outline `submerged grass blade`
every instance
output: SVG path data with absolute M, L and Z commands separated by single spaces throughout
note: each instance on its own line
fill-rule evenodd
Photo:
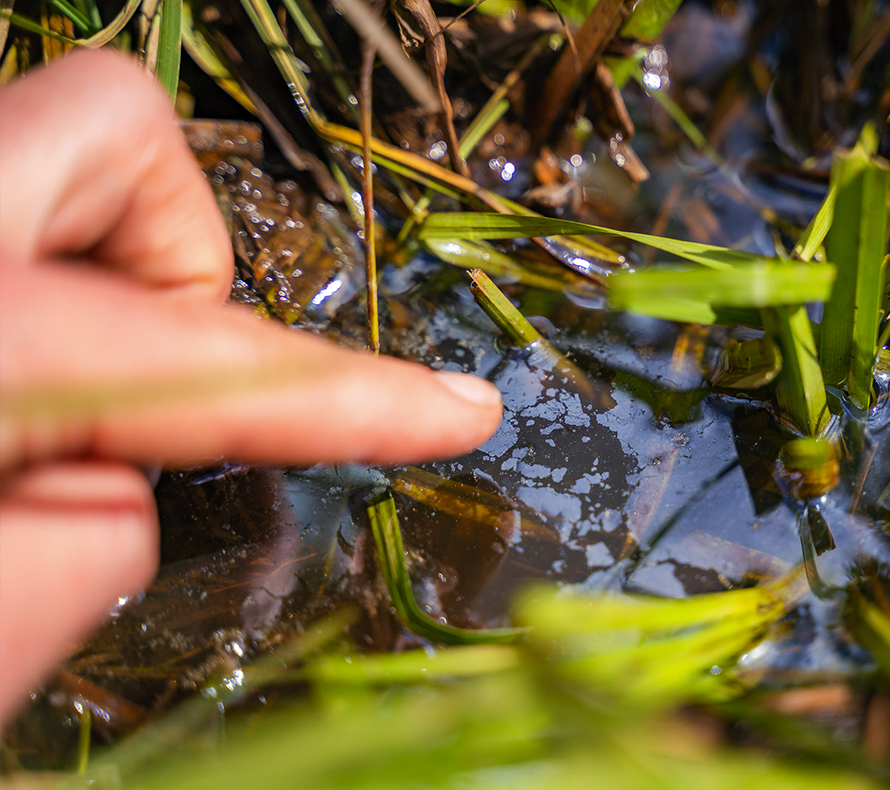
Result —
M 868 407 L 873 373 L 877 352 L 878 329 L 881 315 L 882 268 L 888 240 L 888 195 L 890 191 L 890 165 L 884 160 L 869 156 L 861 143 L 851 150 L 836 153 L 832 173 L 832 184 L 837 190 L 833 222 L 826 238 L 827 254 L 838 266 L 838 284 L 824 310 L 820 357 L 824 377 L 828 385 L 843 386 L 851 400 L 860 410 Z
M 420 608 L 415 599 L 407 567 L 394 499 L 390 495 L 369 505 L 367 509 L 382 574 L 391 598 L 393 606 L 402 622 L 413 631 L 423 637 L 446 644 L 481 644 L 511 642 L 521 635 L 522 629 L 496 629 L 476 630 L 453 627 L 433 619 Z
M 521 535 L 554 542 L 559 540 L 557 532 L 543 522 L 538 512 L 526 505 L 470 485 L 438 476 L 430 472 L 413 467 L 407 467 L 391 478 L 392 489 L 435 511 L 492 528 L 499 532 L 518 515 Z
M 868 598 L 861 589 L 854 589 L 850 596 L 847 605 L 850 616 L 849 621 L 851 629 L 856 637 L 872 654 L 886 677 L 890 677 L 890 617 L 887 610 Z
M 769 336 L 741 341 L 731 340 L 723 349 L 710 377 L 712 383 L 719 387 L 738 389 L 756 389 L 773 381 L 782 369 L 782 357 L 778 346 Z
M 595 298 L 602 295 L 602 289 L 595 283 L 586 278 L 579 277 L 566 268 L 547 270 L 542 267 L 532 267 L 484 242 L 474 242 L 456 239 L 449 240 L 427 239 L 421 244 L 424 248 L 446 262 L 465 269 L 479 268 L 491 277 L 505 278 L 512 282 L 551 291 L 572 293 L 589 298 Z
M 550 369 L 564 378 L 564 384 L 569 386 L 584 398 L 592 398 L 593 394 L 590 381 L 586 374 L 545 339 L 490 279 L 485 273 L 478 269 L 472 269 L 469 273 L 473 281 L 471 291 L 477 303 L 515 346 L 537 352 L 537 358 L 533 364 Z
M 418 230 L 420 239 L 429 238 L 497 239 L 565 235 L 601 235 L 625 238 L 715 269 L 727 269 L 734 265 L 741 264 L 769 263 L 772 259 L 759 255 L 696 242 L 684 241 L 627 231 L 623 231 L 571 221 L 535 216 L 465 212 L 432 214 L 426 218 Z

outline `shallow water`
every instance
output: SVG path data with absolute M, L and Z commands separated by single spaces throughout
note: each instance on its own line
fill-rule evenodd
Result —
M 71 675 L 100 685 L 110 696 L 93 700 L 97 735 L 112 740 L 147 716 L 197 687 L 212 673 L 234 674 L 239 664 L 289 638 L 311 619 L 348 604 L 361 612 L 351 635 L 361 647 L 380 650 L 423 644 L 396 622 L 379 578 L 364 513 L 367 496 L 388 487 L 395 493 L 417 599 L 430 614 L 462 627 L 507 625 L 511 597 L 529 583 L 550 582 L 588 590 L 617 589 L 676 597 L 755 584 L 803 562 L 809 525 L 823 520 L 836 545 L 811 562 L 812 596 L 787 619 L 785 631 L 743 658 L 742 665 L 776 683 L 857 674 L 870 665 L 841 625 L 845 589 L 858 571 L 890 565 L 890 403 L 886 372 L 877 381 L 878 400 L 866 420 L 844 415 L 840 483 L 819 499 L 804 504 L 789 497 L 775 465 L 781 445 L 792 436 L 759 393 L 715 392 L 708 379 L 728 332 L 608 312 L 601 296 L 506 287 L 519 306 L 578 369 L 569 375 L 545 347 L 510 348 L 472 299 L 465 274 L 418 251 L 403 266 L 387 265 L 380 280 L 384 351 L 431 366 L 474 373 L 494 381 L 504 394 L 505 418 L 496 435 L 479 450 L 458 459 L 388 470 L 349 467 L 290 470 L 231 467 L 166 474 L 157 490 L 163 535 L 161 574 L 145 595 L 122 603 L 102 630 L 66 666 Z M 702 112 L 721 110 L 710 128 L 729 167 L 721 170 L 680 137 L 642 92 L 626 91 L 638 131 L 633 146 L 653 175 L 639 186 L 630 183 L 603 141 L 563 142 L 555 154 L 569 180 L 562 185 L 581 219 L 774 254 L 776 237 L 811 218 L 824 194 L 824 171 L 796 169 L 800 151 L 824 163 L 825 151 L 806 139 L 794 104 L 782 105 L 782 74 L 765 97 L 733 76 L 749 49 L 771 68 L 788 54 L 773 38 L 753 43 L 753 4 L 740 3 L 731 18 L 689 3 L 665 35 L 668 62 L 658 65 L 659 85 L 698 91 Z M 289 323 L 325 332 L 353 346 L 363 342 L 362 246 L 346 211 L 258 170 L 256 140 L 246 137 L 223 168 L 208 166 L 232 221 L 240 268 L 234 295 Z M 69 676 L 59 676 L 6 739 L 7 749 L 22 755 L 43 751 L 35 765 L 63 764 L 76 742 L 79 715 Z M 476 168 L 513 195 L 529 176 L 525 171 L 507 181 L 496 151 Z M 634 266 L 651 259 L 645 248 L 624 250 Z M 715 44 L 708 51 L 683 42 L 703 39 Z

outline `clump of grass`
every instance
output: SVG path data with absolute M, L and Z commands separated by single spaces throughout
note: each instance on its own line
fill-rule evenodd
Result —
M 530 591 L 516 606 L 516 618 L 527 630 L 516 644 L 414 650 L 399 654 L 359 656 L 336 638 L 345 621 L 321 622 L 281 651 L 218 681 L 127 741 L 94 758 L 85 776 L 69 780 L 65 787 L 104 786 L 111 776 L 116 787 L 164 788 L 309 787 L 317 788 L 486 787 L 505 781 L 522 788 L 588 787 L 592 777 L 616 787 L 747 788 L 755 782 L 780 790 L 798 787 L 861 790 L 879 787 L 880 769 L 864 761 L 855 770 L 843 765 L 850 755 L 825 740 L 822 765 L 814 766 L 722 746 L 689 748 L 695 728 L 676 708 L 691 702 L 717 704 L 744 694 L 744 675 L 736 670 L 737 657 L 768 636 L 775 622 L 797 605 L 808 589 L 799 569 L 765 586 L 677 601 L 618 595 L 568 595 L 554 591 Z M 252 707 L 239 713 L 230 710 L 238 700 L 289 682 L 308 683 L 308 692 L 270 710 Z

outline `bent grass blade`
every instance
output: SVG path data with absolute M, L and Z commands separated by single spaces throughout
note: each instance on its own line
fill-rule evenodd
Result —
M 395 504 L 391 494 L 380 500 L 368 505 L 367 509 L 382 574 L 394 608 L 403 624 L 419 635 L 437 642 L 448 644 L 479 644 L 512 642 L 522 634 L 522 629 L 496 629 L 476 630 L 453 627 L 435 620 L 422 610 L 415 599 L 405 557 Z

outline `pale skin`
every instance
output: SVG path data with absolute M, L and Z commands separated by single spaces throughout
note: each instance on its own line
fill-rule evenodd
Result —
M 7 723 L 26 697 L 119 599 L 149 584 L 157 564 L 157 523 L 152 490 L 141 468 L 160 463 L 171 466 L 232 459 L 283 464 L 347 461 L 393 463 L 456 455 L 482 443 L 495 431 L 501 416 L 501 396 L 489 382 L 459 374 L 437 374 L 416 365 L 344 350 L 317 338 L 257 319 L 243 308 L 223 304 L 232 278 L 232 252 L 215 202 L 176 125 L 168 98 L 135 64 L 109 52 L 78 53 L 0 90 L 0 725 Z

